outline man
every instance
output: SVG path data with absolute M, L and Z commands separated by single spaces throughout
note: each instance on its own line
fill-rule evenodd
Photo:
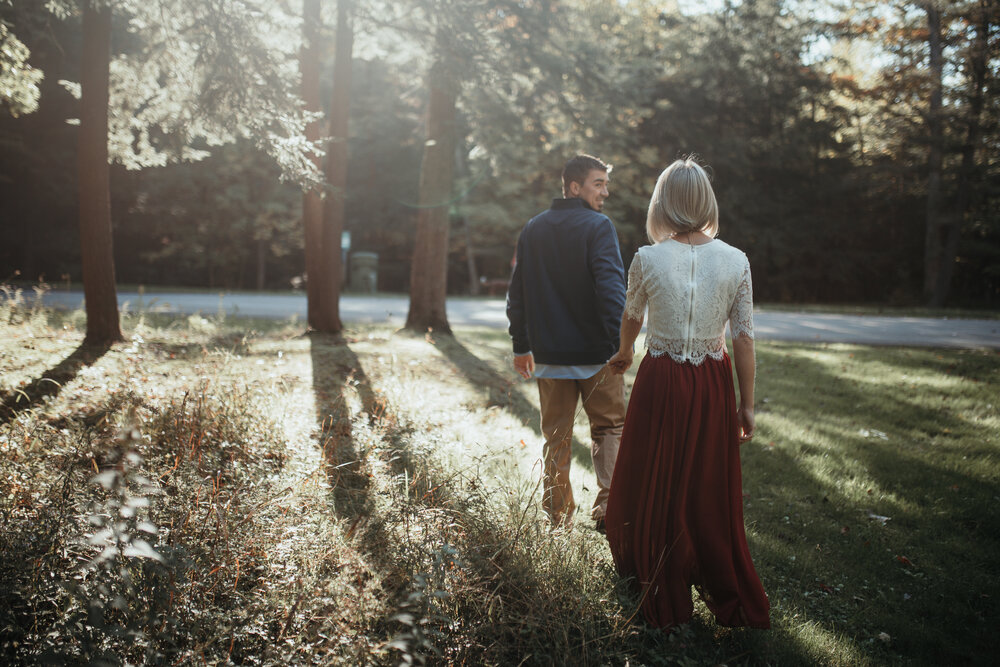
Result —
M 617 351 L 621 318 L 625 301 L 625 279 L 616 232 L 610 218 L 600 213 L 608 193 L 610 167 L 593 156 L 579 155 L 567 161 L 562 174 L 563 198 L 554 199 L 550 208 L 530 220 L 520 234 L 506 302 L 514 353 L 514 368 L 526 379 L 536 375 L 539 389 L 542 432 L 545 439 L 543 505 L 555 527 L 569 526 L 576 507 L 569 478 L 572 436 L 578 401 L 581 397 L 591 425 L 591 451 L 598 490 L 591 514 L 597 529 L 603 531 L 605 509 L 626 411 L 623 376 L 610 373 L 604 364 Z

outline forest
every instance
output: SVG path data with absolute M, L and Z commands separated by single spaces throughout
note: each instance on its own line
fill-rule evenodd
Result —
M 860 2 L 808 0 L 0 0 L 0 665 L 506 665 L 799 666 L 992 665 L 999 620 L 1000 363 L 995 334 L 1000 301 L 999 1 L 995 0 Z M 723 627 L 701 597 L 690 621 L 667 632 L 642 621 L 643 593 L 615 568 L 606 536 L 588 519 L 554 530 L 544 510 L 540 392 L 512 368 L 511 339 L 501 327 L 448 322 L 446 298 L 504 294 L 520 228 L 558 195 L 561 165 L 580 151 L 614 164 L 607 205 L 626 265 L 644 243 L 647 204 L 657 176 L 675 158 L 692 155 L 709 169 L 720 204 L 720 237 L 748 254 L 759 312 L 826 321 L 853 310 L 880 344 L 776 338 L 761 327 L 755 350 L 757 433 L 739 449 L 743 521 L 752 557 L 770 604 L 771 630 Z M 984 345 L 951 339 L 888 341 L 882 311 L 981 319 L 994 334 Z M 306 292 L 307 317 L 253 318 L 221 308 L 224 291 Z M 405 323 L 341 321 L 341 294 L 369 290 L 410 296 Z M 585 508 L 598 496 L 586 409 L 579 409 L 570 439 L 573 493 Z M 178 315 L 154 308 L 158 288 L 213 292 L 219 311 Z M 37 295 L 83 285 L 83 307 L 49 308 Z M 463 303 L 503 317 L 498 298 Z M 927 318 L 896 318 L 922 335 Z M 374 282 L 353 280 L 374 259 Z M 118 303 L 126 289 L 140 293 L 139 303 Z
M 645 240 L 645 210 L 655 177 L 670 160 L 693 153 L 711 169 L 721 206 L 721 238 L 747 251 L 754 269 L 754 289 L 760 301 L 955 305 L 995 308 L 1000 294 L 998 70 L 1000 9 L 994 0 L 844 3 L 832 1 L 751 0 L 704 3 L 601 0 L 224 1 L 204 3 L 181 0 L 88 2 L 1 0 L 0 279 L 78 284 L 83 275 L 82 199 L 95 189 L 78 161 L 83 139 L 81 84 L 86 78 L 87 7 L 108 20 L 108 213 L 114 282 L 129 284 L 285 291 L 308 270 L 311 218 L 349 234 L 349 249 L 325 240 L 322 251 L 341 273 L 356 251 L 378 253 L 377 290 L 416 293 L 413 275 L 427 273 L 438 294 L 474 294 L 506 280 L 520 227 L 559 193 L 559 169 L 576 152 L 594 153 L 615 166 L 606 211 L 617 226 L 625 263 Z M 432 137 L 434 122 L 445 124 L 447 140 Z

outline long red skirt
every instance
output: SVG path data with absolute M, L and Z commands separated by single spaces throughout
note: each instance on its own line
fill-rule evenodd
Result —
M 691 585 L 695 586 L 720 625 L 770 628 L 768 600 L 749 555 L 743 519 L 741 470 L 733 375 L 728 355 L 722 360 L 707 359 L 699 366 L 677 363 L 668 356 L 656 357 L 647 354 L 640 365 L 631 395 L 607 507 L 605 530 L 619 574 L 634 578 L 642 599 L 641 610 L 649 624 L 665 628 L 689 622 L 693 612 Z

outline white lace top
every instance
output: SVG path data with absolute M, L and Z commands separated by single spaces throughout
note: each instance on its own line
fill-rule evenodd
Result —
M 630 319 L 641 320 L 647 304 L 649 309 L 646 340 L 646 347 L 653 356 L 668 354 L 677 362 L 700 365 L 707 356 L 717 360 L 722 359 L 725 351 L 725 331 L 727 319 L 733 338 L 743 334 L 753 339 L 752 286 L 749 261 L 743 252 L 717 239 L 701 245 L 694 246 L 668 239 L 654 245 L 640 248 L 632 262 L 629 273 L 625 312 Z

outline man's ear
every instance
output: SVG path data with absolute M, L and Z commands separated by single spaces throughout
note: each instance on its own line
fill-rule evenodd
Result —
M 571 181 L 568 185 L 568 194 L 572 197 L 576 197 L 580 194 L 582 187 L 581 183 Z

